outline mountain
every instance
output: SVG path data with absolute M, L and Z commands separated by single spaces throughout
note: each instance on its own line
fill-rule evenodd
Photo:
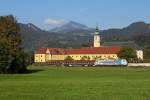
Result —
M 33 32 L 38 32 L 42 31 L 42 30 L 33 24 L 31 23 L 26 24 L 18 23 L 20 27 L 21 31 L 25 31 L 26 33 L 26 31 Z
M 32 51 L 32 52 L 36 49 L 40 47 L 46 47 L 47 45 L 47 41 L 49 36 L 49 32 L 47 32 L 43 30 L 42 30 L 36 26 L 30 23 L 29 24 L 25 24 L 19 23 L 20 28 L 20 32 L 22 39 L 22 47 L 27 51 Z
M 30 52 L 34 52 L 37 48 L 48 47 L 52 47 L 69 48 L 73 48 L 71 47 L 76 48 L 81 47 L 83 43 L 86 43 L 91 40 L 89 40 L 91 36 L 91 35 L 83 33 L 78 34 L 58 33 L 56 34 L 52 32 L 45 31 L 30 23 L 29 24 L 25 24 L 19 23 L 20 28 L 20 32 L 22 39 L 22 47 L 23 47 L 25 51 Z
M 142 35 L 150 35 L 150 24 L 144 23 L 146 22 L 137 22 L 133 23 L 128 26 L 121 29 L 113 29 L 103 30 L 102 33 L 104 36 L 105 41 L 125 41 L 129 40 L 133 40 L 135 41 L 136 42 L 139 40 L 134 40 L 136 38 L 134 37 L 138 37 Z
M 72 21 L 58 28 L 54 29 L 50 31 L 46 31 L 39 28 L 33 24 L 32 23 L 26 24 L 19 23 L 19 24 L 21 31 L 20 31 L 22 38 L 22 47 L 28 52 L 34 52 L 37 48 L 46 47 L 51 47 L 70 48 L 78 48 L 82 46 L 83 45 L 87 45 L 87 44 L 92 46 L 93 40 L 93 35 L 92 35 L 88 33 L 92 33 L 96 30 L 93 28 L 89 28 L 86 26 Z M 150 24 L 148 24 L 144 22 L 136 22 L 134 23 L 133 23 L 128 26 L 121 29 L 115 29 L 101 30 L 100 33 L 102 40 L 102 44 L 105 45 L 114 45 L 118 44 L 125 45 L 134 45 L 135 47 L 139 47 L 139 46 L 143 48 L 149 46 L 150 46 Z M 57 31 L 57 35 L 56 33 Z
M 88 30 L 89 29 L 86 25 L 82 25 L 82 24 L 72 21 L 69 22 L 65 24 L 60 27 L 57 27 L 49 31 L 52 32 L 61 33 L 65 33 L 78 32 L 83 32 Z

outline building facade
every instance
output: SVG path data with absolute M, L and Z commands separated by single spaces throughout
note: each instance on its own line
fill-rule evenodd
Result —
M 34 59 L 35 57 L 35 62 L 45 62 L 59 60 L 65 60 L 69 57 L 70 57 L 74 60 L 89 60 L 104 59 L 118 59 L 117 52 L 119 52 L 120 48 L 121 47 L 97 47 L 95 48 L 89 48 L 73 49 L 68 49 L 52 48 L 44 48 L 38 49 L 34 56 L 35 56 Z
M 138 59 L 143 61 L 144 59 L 144 55 L 142 50 L 136 50 L 136 54 Z
M 98 59 L 114 59 L 114 60 L 118 59 L 117 53 L 120 51 L 121 47 L 115 46 L 101 46 L 100 43 L 101 42 L 100 37 L 99 30 L 100 29 L 96 28 L 96 32 L 94 34 L 94 38 L 93 47 L 89 47 L 77 49 L 70 49 L 54 48 L 41 48 L 36 51 L 34 55 L 34 62 L 36 63 L 40 63 L 54 61 L 60 61 L 67 60 L 68 58 L 72 58 L 71 59 L 76 61 L 83 60 L 88 60 L 90 61 Z M 137 57 L 142 60 L 143 60 L 143 51 L 139 50 L 137 50 Z

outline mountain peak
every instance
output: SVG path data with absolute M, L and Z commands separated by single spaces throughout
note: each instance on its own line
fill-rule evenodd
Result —
M 22 23 L 18 23 L 19 27 L 20 25 L 21 31 L 27 32 L 32 31 L 33 32 L 34 31 L 35 32 L 39 32 L 43 30 L 39 28 L 38 27 L 31 23 L 24 24 Z
M 58 27 L 55 28 L 49 31 L 53 32 L 70 32 L 78 30 L 86 30 L 89 28 L 87 26 L 74 21 L 69 21 L 69 22 L 59 27 Z
M 42 30 L 38 28 L 38 27 L 31 23 L 29 23 L 27 24 L 28 28 L 30 28 L 36 31 L 40 30 Z
M 89 28 L 87 26 L 74 21 L 71 21 L 66 24 L 64 25 L 69 25 L 75 28 L 86 28 L 84 29 Z
M 129 25 L 128 27 L 132 27 L 136 28 L 143 27 L 147 27 L 148 25 L 148 24 L 142 21 L 138 21 L 140 22 L 135 22 Z

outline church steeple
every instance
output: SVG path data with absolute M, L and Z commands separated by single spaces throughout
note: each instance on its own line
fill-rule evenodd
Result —
M 94 34 L 94 47 L 100 47 L 100 37 L 99 30 L 98 26 L 96 26 L 96 30 Z
M 99 29 L 97 25 L 96 28 L 96 32 L 99 32 Z

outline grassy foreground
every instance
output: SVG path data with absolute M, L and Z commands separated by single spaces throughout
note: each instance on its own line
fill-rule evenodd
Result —
M 29 70 L 30 69 L 34 73 L 25 74 L 17 75 L 19 74 L 11 75 L 0 75 L 0 100 L 150 100 L 150 69 L 136 68 L 126 68 L 116 67 L 118 68 L 113 67 L 109 68 L 110 67 L 100 67 L 102 68 L 97 67 L 91 68 L 93 67 L 87 68 L 80 67 L 66 68 L 55 68 L 43 66 L 43 67 L 30 66 Z

